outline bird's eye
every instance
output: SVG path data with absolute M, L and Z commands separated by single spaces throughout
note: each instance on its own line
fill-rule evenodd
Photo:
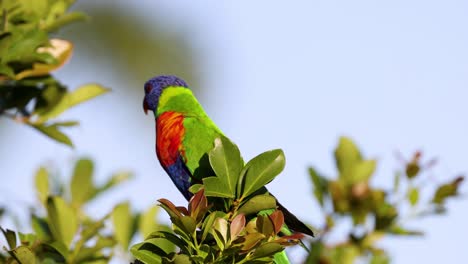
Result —
M 152 89 L 152 86 L 150 84 L 146 84 L 144 88 L 146 93 L 150 93 Z

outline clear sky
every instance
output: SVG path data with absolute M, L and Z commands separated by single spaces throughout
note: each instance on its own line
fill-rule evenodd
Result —
M 308 222 L 319 224 L 317 206 L 313 201 L 306 167 L 312 165 L 327 175 L 335 176 L 332 152 L 340 135 L 348 135 L 358 143 L 365 155 L 379 159 L 378 173 L 374 185 L 391 186 L 394 170 L 399 166 L 393 155 L 397 150 L 408 156 L 415 150 L 422 150 L 428 157 L 437 156 L 440 164 L 433 171 L 434 177 L 443 181 L 467 171 L 468 125 L 466 118 L 468 111 L 468 1 L 288 1 L 178 1 L 102 1 L 80 0 L 76 7 L 93 15 L 115 10 L 123 15 L 116 26 L 104 28 L 94 27 L 93 22 L 104 18 L 95 16 L 90 23 L 72 27 L 63 32 L 76 43 L 75 55 L 71 62 L 56 74 L 72 87 L 95 81 L 113 89 L 112 93 L 68 112 L 63 118 L 80 119 L 82 126 L 69 132 L 78 148 L 72 150 L 48 140 L 31 129 L 0 119 L 0 174 L 7 180 L 0 188 L 0 200 L 9 202 L 33 201 L 34 192 L 20 194 L 15 190 L 21 185 L 27 190 L 32 190 L 31 174 L 41 164 L 53 165 L 59 171 L 68 172 L 74 158 L 87 154 L 97 162 L 98 180 L 102 181 L 113 171 L 120 168 L 133 170 L 137 176 L 128 186 L 119 190 L 90 209 L 96 212 L 110 208 L 116 200 L 129 199 L 139 208 L 146 208 L 161 196 L 183 205 L 184 200 L 158 165 L 154 151 L 154 120 L 141 112 L 142 86 L 147 78 L 164 73 L 178 74 L 197 85 L 195 92 L 208 113 L 224 132 L 237 143 L 246 160 L 264 151 L 278 147 L 284 149 L 287 160 L 286 170 L 269 187 L 285 206 Z M 395 263 L 457 263 L 468 258 L 466 247 L 468 202 L 463 198 L 449 203 L 449 215 L 416 222 L 409 225 L 429 231 L 424 238 L 387 239 L 383 242 L 389 249 Z M 187 56 L 167 45 L 158 45 L 157 52 L 165 54 L 164 61 L 157 61 L 156 48 L 147 43 L 148 38 L 160 38 L 188 49 Z M 104 42 L 97 36 L 109 34 L 118 42 Z M 190 76 L 184 76 L 185 70 L 178 70 L 192 66 Z M 131 33 L 131 37 L 118 35 L 121 29 Z M 139 72 L 128 77 L 132 69 Z M 119 51 L 112 46 L 127 48 Z M 131 24 L 130 20 L 138 20 L 138 24 Z M 461 191 L 468 191 L 466 184 Z

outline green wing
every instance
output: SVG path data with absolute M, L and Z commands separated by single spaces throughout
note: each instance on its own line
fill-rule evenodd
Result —
M 210 166 L 207 153 L 214 147 L 215 138 L 219 137 L 222 133 L 212 121 L 205 115 L 203 116 L 186 116 L 184 120 L 185 135 L 182 144 L 185 152 L 186 164 L 195 179 L 200 180 L 204 177 L 215 175 Z
M 195 180 L 201 180 L 202 176 L 212 176 L 214 175 L 211 169 L 206 153 L 210 151 L 214 146 L 214 139 L 223 133 L 219 129 L 206 114 L 203 108 L 190 90 L 184 87 L 167 87 L 161 95 L 156 116 L 168 111 L 181 113 L 184 117 L 183 123 L 185 132 L 182 141 L 183 155 L 186 159 L 185 162 L 187 167 Z

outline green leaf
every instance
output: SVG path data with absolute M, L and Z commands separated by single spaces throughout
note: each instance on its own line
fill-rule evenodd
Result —
M 71 127 L 79 125 L 79 122 L 77 121 L 66 121 L 62 122 L 55 122 L 54 125 L 60 127 Z
M 189 216 L 184 216 L 180 218 L 180 220 L 181 222 L 185 232 L 186 232 L 186 234 L 190 235 L 194 233 L 196 228 L 196 220 Z
M 53 79 L 48 81 L 44 81 L 45 88 L 42 89 L 40 93 L 34 106 L 34 114 L 41 115 L 46 113 L 50 111 L 56 107 L 60 102 L 67 92 L 66 87 Z M 27 74 L 28 74 L 27 70 L 26 72 L 21 72 Z
M 374 205 L 376 208 L 375 229 L 378 230 L 387 230 L 394 222 L 398 216 L 398 211 L 395 207 L 395 206 L 385 201 L 381 201 Z
M 261 194 L 263 195 L 258 195 L 253 197 L 250 199 L 243 205 L 239 208 L 238 212 L 247 215 L 251 214 L 256 213 L 263 210 L 272 209 L 276 208 L 276 200 L 273 196 L 266 194 Z
M 49 5 L 49 9 L 47 13 L 43 15 L 45 19 L 45 24 L 47 24 L 57 19 L 65 14 L 67 10 L 74 1 L 69 1 L 65 0 L 65 1 L 61 0 L 63 1 L 58 0 L 60 1 L 54 1 L 54 3 L 50 3 Z
M 275 234 L 274 231 L 274 226 L 270 218 L 266 215 L 259 215 L 257 218 L 256 223 L 257 230 L 261 233 L 268 237 L 269 237 Z
M 390 257 L 383 251 L 378 251 L 373 254 L 371 260 L 370 259 L 370 264 L 390 264 Z
M 328 254 L 329 254 L 331 259 L 331 263 L 350 264 L 354 264 L 360 253 L 359 250 L 356 245 L 350 244 L 342 244 L 329 250 Z
M 52 233 L 46 220 L 42 218 L 40 218 L 32 214 L 31 219 L 31 225 L 34 232 L 38 237 L 39 239 L 43 241 L 47 241 L 51 240 L 52 234 Z
M 213 176 L 215 177 L 209 177 L 203 178 L 203 183 L 205 191 L 204 191 L 206 196 L 216 197 L 229 198 L 234 198 L 234 196 L 229 189 L 229 188 L 220 178 Z
M 425 234 L 421 231 L 417 230 L 409 230 L 404 228 L 396 225 L 391 227 L 386 231 L 389 233 L 393 235 L 397 235 L 414 236 L 421 236 Z
M 36 263 L 36 258 L 32 250 L 25 246 L 18 246 L 20 247 L 14 249 L 11 251 L 10 252 L 19 263 L 24 264 L 32 264 Z
M 110 257 L 103 255 L 102 252 L 104 250 L 110 250 L 114 247 L 116 243 L 113 237 L 106 237 L 98 236 L 96 243 L 91 247 L 84 246 L 80 248 L 80 250 L 73 259 L 73 263 L 83 263 L 104 264 L 109 263 Z
M 153 206 L 144 212 L 143 212 L 139 219 L 138 227 L 140 232 L 143 237 L 146 237 L 153 232 L 157 230 L 158 230 L 158 224 L 156 221 L 156 216 L 158 212 L 159 207 L 155 206 Z
M 456 196 L 458 192 L 459 185 L 463 182 L 464 178 L 465 177 L 461 176 L 456 178 L 450 182 L 446 184 L 440 185 L 437 189 L 433 197 L 432 202 L 433 203 L 441 205 L 445 200 L 446 198 Z
M 165 245 L 160 245 L 161 248 L 165 250 L 165 252 L 168 252 L 174 249 L 174 245 L 175 246 L 182 250 L 186 250 L 187 247 L 187 243 L 182 239 L 172 233 L 171 233 L 167 231 L 155 231 L 149 235 L 147 239 L 156 238 L 162 238 L 166 240 L 170 245 L 171 246 Z
M 130 210 L 130 206 L 128 202 L 123 202 L 125 203 L 118 204 L 114 209 L 111 216 L 114 228 L 115 238 L 125 251 L 128 248 L 131 237 L 132 236 L 133 220 L 132 214 Z
M 122 171 L 122 172 L 115 173 L 115 174 L 111 176 L 111 178 L 103 185 L 97 188 L 96 193 L 96 195 L 106 191 L 118 185 L 127 181 L 133 177 L 133 174 L 130 172 L 126 171 Z
M 378 241 L 382 239 L 385 235 L 385 232 L 379 231 L 370 231 L 364 235 L 364 237 L 358 239 L 360 240 L 359 245 L 363 248 L 371 248 L 378 243 Z
M 18 236 L 22 244 L 28 246 L 34 245 L 35 243 L 39 243 L 39 239 L 37 235 L 35 234 L 30 233 L 24 234 L 25 233 L 18 232 Z
M 85 101 L 89 100 L 102 94 L 106 93 L 110 91 L 110 89 L 109 89 L 97 84 L 89 84 L 80 87 L 73 91 L 69 94 L 69 107 L 72 107 Z
M 190 186 L 189 191 L 194 194 L 195 194 L 201 190 L 203 188 L 203 184 L 194 184 Z
M 60 101 L 54 108 L 47 112 L 39 116 L 38 121 L 40 123 L 44 122 L 52 118 L 56 117 L 68 109 L 83 102 L 91 99 L 105 93 L 109 91 L 108 89 L 96 84 L 89 84 L 80 87 L 72 91 L 65 94 Z
M 407 197 L 411 205 L 411 206 L 415 206 L 419 200 L 419 189 L 413 187 L 408 190 Z
M 35 180 L 36 190 L 39 198 L 42 203 L 45 204 L 47 200 L 47 198 L 49 194 L 49 187 L 48 174 L 47 170 L 43 167 L 41 167 L 36 173 Z
M 211 213 L 205 218 L 205 219 L 202 226 L 202 236 L 201 240 L 204 241 L 206 238 L 208 234 L 212 229 L 213 226 L 216 219 L 219 218 L 223 217 L 224 213 L 219 211 L 215 211 Z
M 329 194 L 328 193 L 328 180 L 324 177 L 318 174 L 318 173 L 314 168 L 310 167 L 309 170 L 309 174 L 312 180 L 313 184 L 313 189 L 314 195 L 321 206 L 325 205 L 324 204 L 324 196 Z
M 6 49 L 5 48 L 5 52 L 2 52 L 1 60 L 3 63 L 20 62 L 26 64 L 31 64 L 34 62 L 38 62 L 38 53 L 36 52 L 37 48 L 43 45 L 47 44 L 48 40 L 47 34 L 45 32 L 35 28 L 25 31 L 21 31 L 16 28 L 11 29 L 12 34 Z
M 172 263 L 177 264 L 190 264 L 192 263 L 189 256 L 184 254 L 177 254 L 179 255 L 175 255 L 173 260 Z
M 13 79 L 14 79 L 15 75 L 13 69 L 7 65 L 0 64 L 0 75 L 5 75 L 10 78 Z
M 218 218 L 214 220 L 213 229 L 211 229 L 211 232 L 218 246 L 221 250 L 224 250 L 225 244 L 227 243 L 228 237 L 228 232 L 229 226 L 227 220 L 223 218 Z
M 94 254 L 94 256 L 99 258 L 99 256 L 103 253 L 99 251 L 102 251 L 104 249 L 109 250 L 113 248 L 114 248 L 117 243 L 114 238 L 115 237 L 109 236 L 103 236 L 99 235 L 98 234 L 96 243 L 91 247 L 86 247 L 80 250 L 78 254 L 74 259 L 76 264 L 77 263 L 81 263 L 85 260 L 93 257 Z M 107 261 L 103 263 L 108 263 L 108 261 Z
M 320 240 L 318 239 L 311 242 L 309 247 L 310 251 L 305 261 L 305 263 L 320 263 L 320 259 L 322 258 L 322 252 L 324 252 L 324 245 L 322 240 Z
M 84 14 L 80 12 L 71 12 L 60 16 L 52 22 L 43 25 L 42 29 L 49 32 L 55 31 L 64 26 L 65 25 L 78 21 L 83 21 L 87 19 L 89 17 Z
M 145 242 L 143 242 L 132 246 L 130 250 L 133 256 L 140 261 L 146 264 L 157 264 L 162 263 L 162 258 L 155 253 L 153 253 L 152 249 L 147 246 L 148 244 L 151 245 L 151 244 Z
M 198 256 L 202 257 L 201 258 L 200 262 L 211 263 L 213 262 L 215 257 L 214 256 L 213 251 L 215 251 L 214 248 L 213 248 L 206 244 L 203 244 L 198 251 Z
M 284 169 L 285 165 L 285 157 L 283 151 L 279 149 L 269 151 L 265 152 L 255 157 L 247 163 L 243 170 L 242 175 L 240 179 L 241 183 L 238 187 L 242 188 L 238 192 L 244 198 L 253 193 L 271 181 Z
M 15 232 L 11 230 L 8 229 L 4 230 L 1 226 L 0 229 L 2 232 L 7 241 L 9 248 L 12 249 L 16 248 L 16 244 L 17 240 Z
M 82 230 L 79 242 L 77 243 L 84 243 L 98 235 L 99 231 L 104 227 L 104 223 L 110 215 L 106 215 L 97 221 L 90 221 L 83 224 Z
M 66 259 L 68 257 L 69 253 L 68 249 L 66 245 L 59 241 L 53 241 L 53 242 L 48 244 L 49 246 L 53 248 L 62 256 Z
M 89 159 L 81 159 L 76 162 L 73 175 L 71 182 L 71 191 L 72 203 L 78 206 L 80 206 L 85 203 L 93 197 L 96 191 L 94 186 L 92 177 L 93 175 L 93 162 Z
M 352 184 L 363 182 L 367 182 L 374 172 L 376 168 L 376 161 L 374 160 L 365 160 L 355 164 L 352 168 L 352 171 L 350 176 L 352 177 L 349 182 Z
M 276 253 L 280 252 L 280 251 L 284 250 L 284 247 L 277 243 L 273 242 L 269 242 L 261 245 L 255 250 L 252 257 L 253 257 L 253 259 L 259 258 L 272 256 Z
M 71 147 L 73 147 L 73 145 L 71 141 L 68 136 L 67 136 L 58 129 L 58 126 L 54 125 L 41 125 L 35 124 L 37 125 L 31 125 L 31 126 L 47 136 L 59 142 L 67 145 Z
M 335 151 L 335 155 L 336 163 L 338 169 L 340 173 L 340 177 L 342 177 L 349 174 L 356 163 L 362 161 L 362 157 L 357 147 L 352 140 L 346 137 L 341 137 L 338 145 Z
M 78 222 L 77 218 L 76 213 L 61 197 L 48 197 L 47 202 L 48 222 L 50 230 L 54 238 L 69 247 L 78 229 Z
M 171 241 L 169 241 L 163 237 L 152 237 L 154 238 L 149 238 L 145 240 L 145 243 L 155 246 L 154 248 L 158 248 L 159 254 L 162 256 L 166 256 L 171 253 L 175 249 L 174 245 L 169 242 Z
M 239 150 L 236 145 L 227 138 L 223 136 L 219 136 L 221 137 L 215 139 L 214 147 L 209 153 L 209 160 L 212 167 L 216 175 L 219 179 L 227 188 L 230 194 L 230 197 L 234 197 L 236 193 L 236 185 L 239 179 L 240 173 L 243 167 L 244 163 Z

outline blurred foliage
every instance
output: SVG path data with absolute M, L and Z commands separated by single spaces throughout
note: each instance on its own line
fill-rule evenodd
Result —
M 313 193 L 316 200 L 322 210 L 325 224 L 317 240 L 311 242 L 311 252 L 307 258 L 306 263 L 345 263 L 355 263 L 359 260 L 374 264 L 389 263 L 390 259 L 386 251 L 377 245 L 378 241 L 387 235 L 408 236 L 418 236 L 423 235 L 423 230 L 414 230 L 404 227 L 407 221 L 445 212 L 445 206 L 447 198 L 458 196 L 458 188 L 464 177 L 460 176 L 446 183 L 439 184 L 431 180 L 424 172 L 436 162 L 432 161 L 423 164 L 420 152 L 415 153 L 411 160 L 404 163 L 401 171 L 395 172 L 393 188 L 387 189 L 372 187 L 370 183 L 376 168 L 376 161 L 372 159 L 365 159 L 355 144 L 350 138 L 342 137 L 335 151 L 335 158 L 338 175 L 335 179 L 323 176 L 313 168 L 309 168 L 310 177 L 313 183 Z M 348 220 L 352 222 L 346 239 L 336 244 L 331 244 L 328 238 L 336 229 Z
M 303 234 L 292 234 L 285 225 L 283 213 L 277 209 L 276 199 L 268 193 L 264 186 L 275 178 L 283 169 L 285 165 L 284 153 L 279 149 L 265 152 L 255 157 L 244 166 L 244 162 L 236 145 L 226 138 L 222 137 L 215 140 L 215 147 L 209 153 L 209 160 L 216 176 L 208 177 L 203 179 L 203 184 L 193 185 L 191 191 L 195 194 L 188 203 L 188 208 L 177 206 L 165 199 L 159 199 L 160 205 L 169 215 L 172 223 L 173 232 L 163 231 L 157 231 L 150 234 L 144 241 L 133 246 L 131 251 L 137 260 L 144 263 L 271 263 L 274 259 L 277 264 L 285 247 L 297 244 Z M 172 245 L 171 250 L 167 250 L 168 245 Z
M 1 228 L 8 245 L 5 249 L 7 254 L 0 254 L 0 263 L 107 263 L 119 252 L 126 252 L 130 242 L 136 234 L 147 235 L 151 232 L 164 227 L 156 222 L 157 207 L 153 206 L 145 212 L 139 213 L 133 213 L 127 201 L 118 204 L 108 212 L 104 212 L 101 217 L 94 217 L 86 213 L 85 207 L 90 204 L 99 196 L 105 194 L 115 187 L 124 183 L 131 178 L 131 174 L 124 171 L 113 174 L 106 182 L 100 185 L 95 184 L 93 178 L 93 162 L 88 159 L 81 159 L 76 162 L 70 182 L 66 184 L 57 184 L 47 169 L 43 167 L 39 168 L 35 176 L 35 182 L 37 197 L 40 202 L 40 207 L 31 212 L 30 222 L 33 233 L 23 233 Z
M 86 17 L 80 12 L 66 12 L 74 1 L 66 0 L 1 0 L 0 4 L 1 20 L 0 31 L 0 115 L 30 126 L 38 131 L 59 142 L 72 146 L 72 142 L 61 130 L 67 127 L 75 126 L 79 123 L 75 121 L 56 121 L 55 119 L 66 110 L 74 106 L 104 93 L 109 90 L 96 84 L 85 85 L 73 91 L 69 91 L 66 86 L 52 76 L 51 72 L 59 68 L 71 57 L 73 45 L 68 41 L 50 37 L 61 27 L 78 20 L 82 20 Z

